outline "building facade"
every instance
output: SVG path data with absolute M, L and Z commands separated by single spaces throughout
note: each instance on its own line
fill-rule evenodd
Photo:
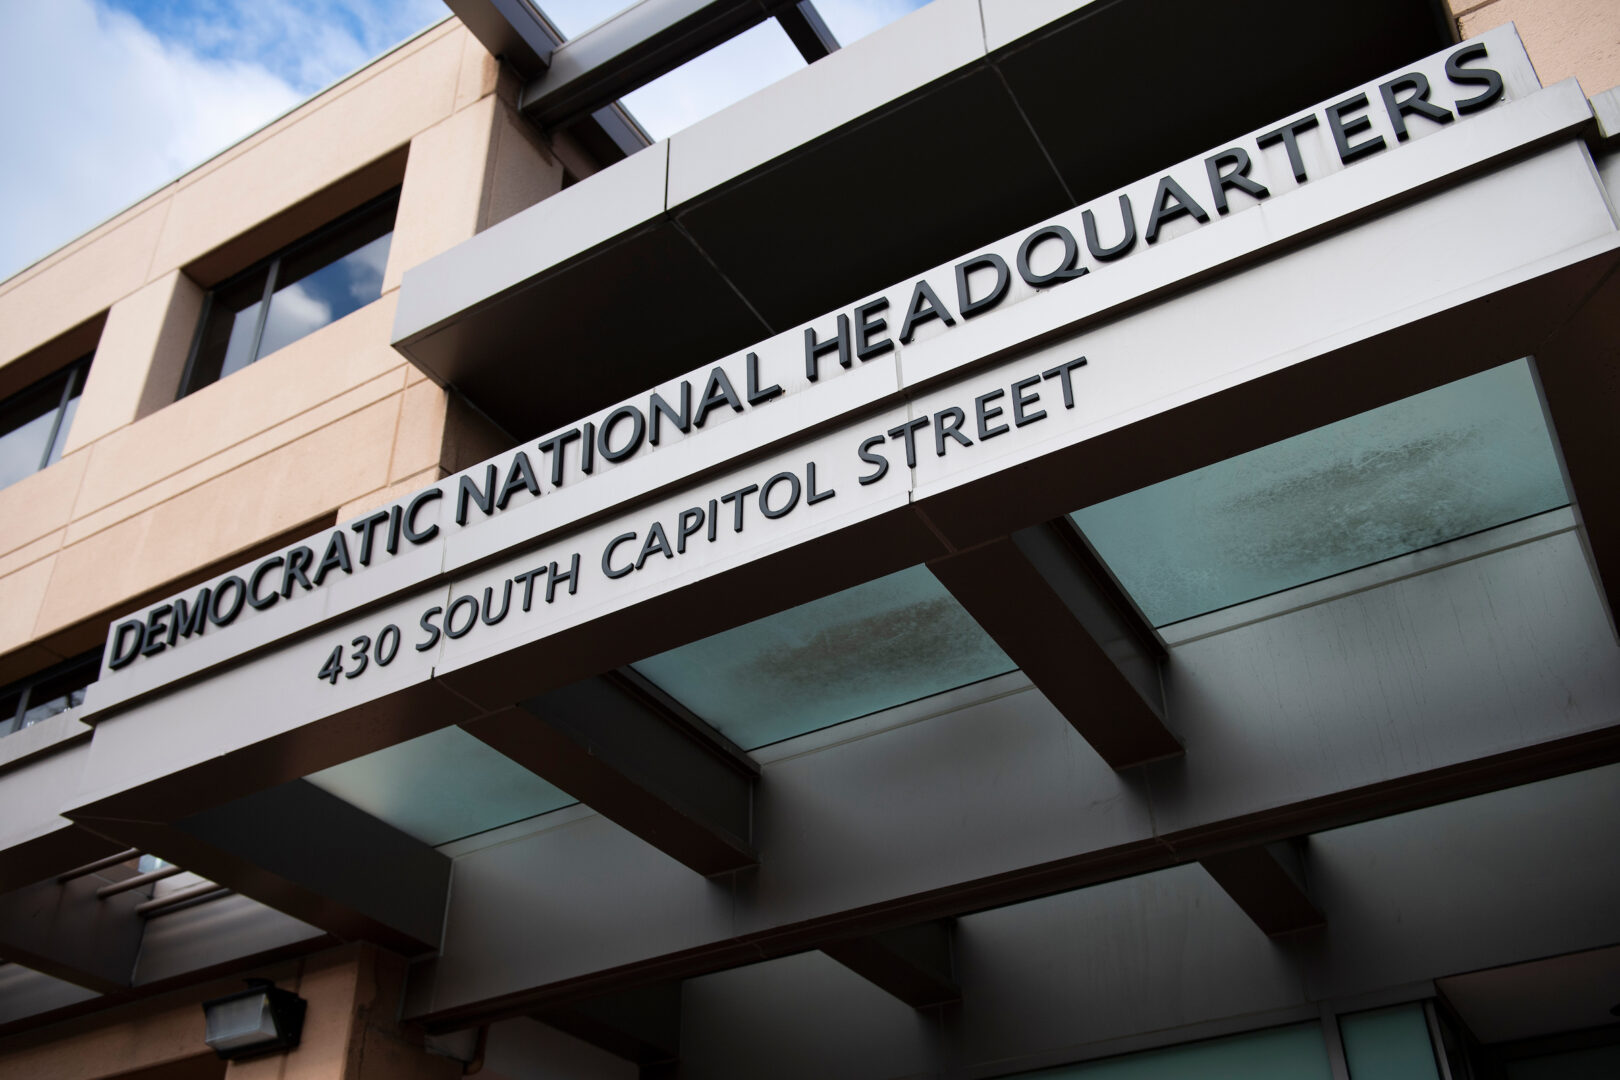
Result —
M 842 47 L 811 3 L 646 0 L 568 41 L 529 4 L 454 0 L 452 16 L 0 286 L 0 1075 L 63 1078 L 1188 1077 L 1489 1079 L 1620 1075 L 1620 453 L 1620 8 L 1594 0 L 1258 0 L 1240 12 L 1144 0 L 938 0 Z M 649 139 L 619 99 L 767 19 L 802 51 L 804 69 L 665 139 Z M 253 979 L 303 1000 L 297 1043 L 225 1059 L 203 1009 Z

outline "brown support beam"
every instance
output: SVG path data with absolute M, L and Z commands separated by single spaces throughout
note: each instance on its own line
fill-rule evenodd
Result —
M 1309 898 L 1298 848 L 1287 843 L 1244 848 L 1204 858 L 1199 861 L 1221 887 L 1268 936 L 1276 937 L 1319 928 L 1325 925 L 1325 918 Z
M 109 884 L 109 879 L 93 873 L 63 882 L 49 880 L 0 896 L 0 956 L 35 971 L 106 995 L 130 989 L 144 931 L 144 922 L 134 909 L 150 897 L 144 888 L 98 897 L 98 889 Z
M 955 979 L 953 950 L 954 920 L 941 920 L 823 945 L 822 952 L 913 1008 L 923 1009 L 960 1000 L 961 994 Z
M 618 1057 L 644 1067 L 666 1065 L 677 1061 L 679 1056 L 681 983 L 669 982 L 587 1000 L 535 1014 L 533 1018 Z
M 1538 378 L 1555 444 L 1560 452 L 1583 543 L 1607 606 L 1612 629 L 1620 606 L 1620 485 L 1615 484 L 1617 456 L 1613 422 L 1620 413 L 1620 269 L 1615 269 L 1603 279 L 1568 320 L 1536 349 L 1532 368 Z
M 631 669 L 622 669 L 556 689 L 511 708 L 463 724 L 468 732 L 699 873 L 709 877 L 755 864 L 751 843 L 752 791 L 759 769 L 745 754 Z
M 933 573 L 1049 700 L 1113 768 L 1121 769 L 1181 754 L 1181 745 L 1163 722 L 1163 698 L 1157 674 L 1163 647 L 1120 594 L 1067 518 L 1012 534 L 929 564 Z

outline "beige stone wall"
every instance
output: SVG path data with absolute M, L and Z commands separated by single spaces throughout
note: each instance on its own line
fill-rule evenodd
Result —
M 1549 85 L 1576 76 L 1588 97 L 1620 84 L 1620 0 L 1449 0 L 1463 38 L 1471 38 L 1511 21 L 1515 24 L 1543 85 Z
M 210 568 L 240 560 L 268 540 L 355 514 L 497 450 L 505 437 L 459 408 L 388 346 L 398 286 L 404 270 L 560 188 L 563 169 L 511 110 L 515 86 L 471 35 L 452 19 L 435 27 L 0 286 L 0 389 L 9 392 L 72 358 L 67 331 L 104 317 L 92 369 L 61 462 L 0 491 L 0 684 L 95 645 L 110 619 Z M 382 299 L 179 401 L 174 400 L 206 288 L 382 190 L 403 183 Z
M 419 1032 L 402 1029 L 396 1021 L 407 965 L 401 958 L 367 945 L 349 945 L 302 959 L 241 974 L 271 979 L 278 987 L 296 992 L 308 1003 L 300 1045 L 288 1052 L 226 1064 L 205 1045 L 202 1000 L 243 989 L 239 977 L 210 983 L 0 1040 L 0 1076 L 48 1080 L 104 1080 L 134 1076 L 168 1080 L 450 1080 L 463 1074 L 460 1063 L 426 1052 Z

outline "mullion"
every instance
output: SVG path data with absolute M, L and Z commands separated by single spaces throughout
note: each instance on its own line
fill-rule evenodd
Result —
M 266 272 L 266 282 L 256 322 L 248 364 L 256 362 L 259 358 L 259 351 L 270 305 L 284 253 L 278 255 L 271 260 Z
M 67 405 L 71 398 L 78 375 L 80 365 L 76 364 L 67 369 L 62 392 L 38 469 L 43 470 L 49 463 L 51 453 L 55 446 Z

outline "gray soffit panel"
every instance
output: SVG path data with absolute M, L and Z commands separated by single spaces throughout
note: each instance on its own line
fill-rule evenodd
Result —
M 536 223 L 559 210 L 548 200 L 406 274 L 394 345 L 441 384 L 454 385 L 517 437 L 544 432 L 668 377 L 778 332 L 1207 148 L 1211 131 L 1235 136 L 1446 46 L 1448 39 L 1427 5 L 1388 0 L 1334 0 L 1305 8 L 1282 0 L 1256 0 L 1242 20 L 1175 19 L 1141 0 L 1076 4 L 1070 13 L 986 50 L 980 5 L 972 0 L 937 1 L 701 123 L 634 158 L 638 196 L 627 201 L 601 173 L 563 194 L 595 231 L 561 243 Z M 592 372 L 590 382 L 558 386 L 552 381 L 572 369 Z M 1305 53 L 1286 44 L 1303 33 L 1322 46 Z M 1145 40 L 1153 41 L 1153 64 L 1136 63 Z

